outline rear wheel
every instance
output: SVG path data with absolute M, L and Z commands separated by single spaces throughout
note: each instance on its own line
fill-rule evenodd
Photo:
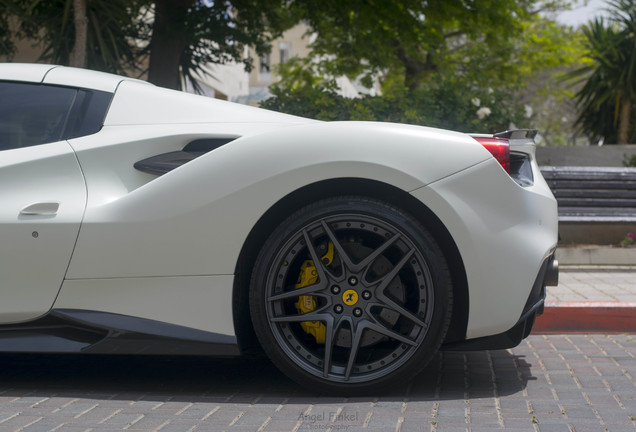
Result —
M 324 390 L 360 390 L 396 383 L 413 376 L 426 366 L 439 347 L 448 327 L 452 302 L 452 288 L 447 264 L 439 247 L 428 231 L 411 216 L 385 203 L 360 197 L 339 197 L 321 201 L 303 208 L 279 225 L 264 245 L 256 262 L 250 288 L 250 310 L 259 341 L 270 358 L 284 373 L 303 385 Z

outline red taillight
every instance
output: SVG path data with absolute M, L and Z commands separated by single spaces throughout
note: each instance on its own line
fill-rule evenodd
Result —
M 495 158 L 508 173 L 510 172 L 510 160 L 509 143 L 507 139 L 491 137 L 472 137 L 484 146 Z

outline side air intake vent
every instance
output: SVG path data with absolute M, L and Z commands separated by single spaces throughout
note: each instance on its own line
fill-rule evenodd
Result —
M 236 139 L 236 137 L 230 138 L 208 138 L 195 140 L 189 143 L 180 151 L 165 153 L 141 160 L 134 164 L 134 168 L 144 172 L 156 175 L 162 175 L 191 161 L 202 155 L 222 146 Z

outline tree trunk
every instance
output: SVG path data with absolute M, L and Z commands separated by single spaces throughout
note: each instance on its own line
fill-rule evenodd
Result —
M 396 53 L 397 57 L 404 67 L 404 83 L 409 91 L 414 91 L 421 88 L 427 75 L 431 72 L 437 71 L 437 67 L 434 63 L 430 53 L 426 53 L 423 61 L 420 59 L 414 58 L 408 54 L 404 48 L 400 46 L 400 42 L 396 40 L 394 44 L 396 48 Z
M 624 98 L 621 104 L 619 118 L 618 144 L 628 144 L 629 134 L 630 118 L 631 116 L 632 102 L 630 98 Z
M 87 9 L 87 0 L 73 0 L 74 27 L 75 33 L 75 39 L 73 48 L 70 54 L 70 66 L 77 67 L 85 67 L 86 63 L 86 54 L 87 38 L 88 20 L 86 11 Z
M 187 46 L 185 26 L 187 12 L 195 0 L 155 0 L 155 13 L 150 48 L 149 71 L 148 80 L 158 86 L 180 90 L 181 86 L 179 67 L 181 55 Z

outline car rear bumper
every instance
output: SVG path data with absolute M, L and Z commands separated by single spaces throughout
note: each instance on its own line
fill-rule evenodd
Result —
M 558 263 L 553 254 L 544 261 L 538 274 L 521 316 L 516 324 L 510 329 L 499 334 L 453 343 L 443 345 L 441 349 L 452 351 L 463 351 L 493 349 L 505 349 L 515 347 L 524 339 L 529 335 L 535 322 L 535 318 L 543 313 L 546 294 L 546 286 L 556 286 L 558 283 Z

